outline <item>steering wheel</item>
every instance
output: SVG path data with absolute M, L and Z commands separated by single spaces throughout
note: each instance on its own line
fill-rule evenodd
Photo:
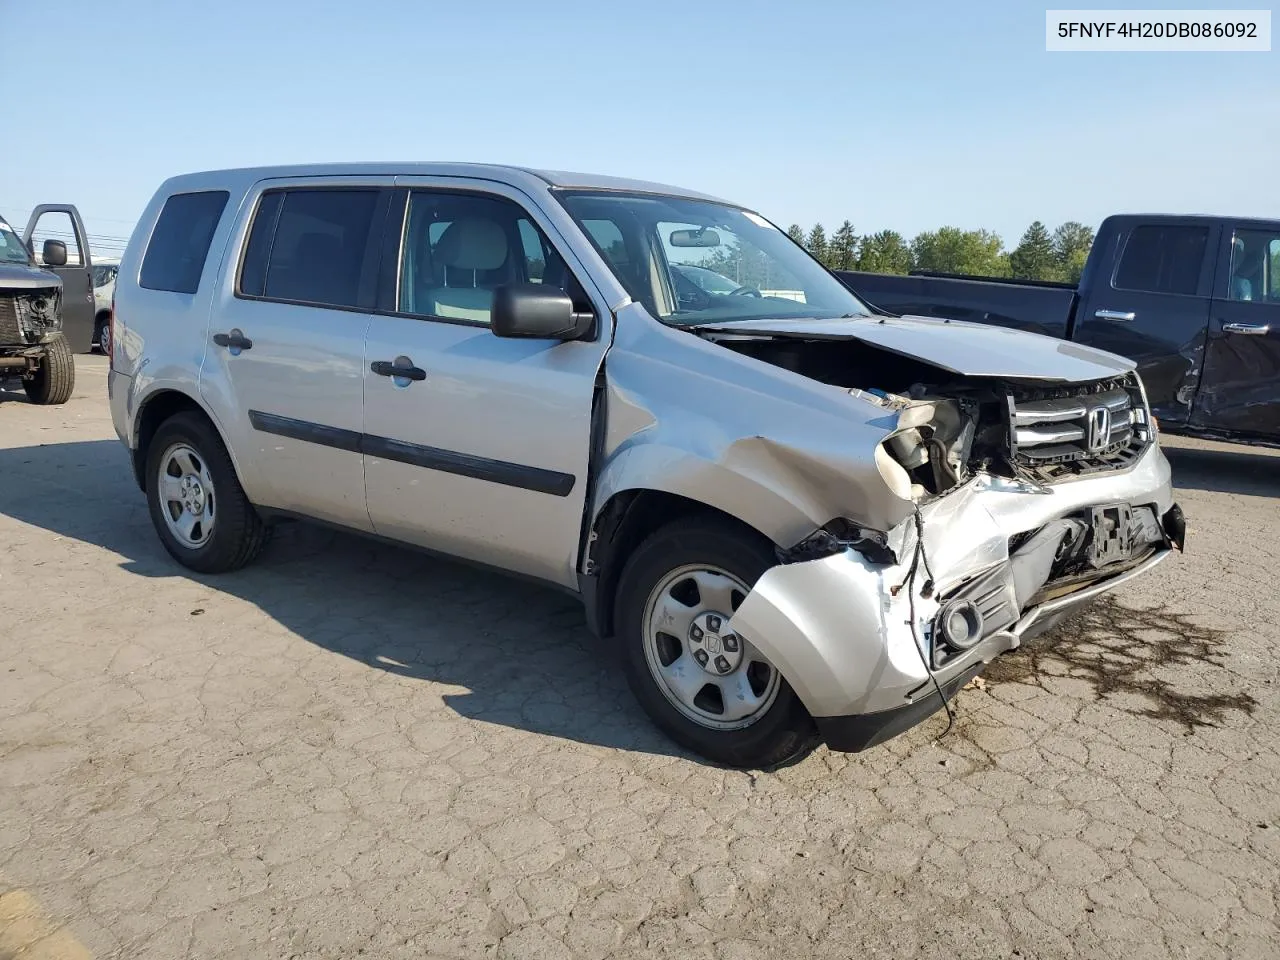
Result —
M 760 290 L 754 287 L 746 286 L 741 286 L 730 293 L 731 296 L 750 296 L 759 298 L 763 295 Z

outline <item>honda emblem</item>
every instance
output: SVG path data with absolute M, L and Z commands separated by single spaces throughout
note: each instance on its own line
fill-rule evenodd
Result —
M 1087 448 L 1090 453 L 1098 453 L 1109 445 L 1111 430 L 1111 411 L 1105 406 L 1096 406 L 1089 411 L 1087 421 Z

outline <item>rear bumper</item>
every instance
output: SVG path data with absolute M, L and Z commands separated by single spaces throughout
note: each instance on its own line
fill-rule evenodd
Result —
M 925 554 L 934 581 L 919 570 L 912 587 L 907 586 L 915 543 L 914 526 L 898 531 L 897 564 L 876 564 L 852 549 L 825 558 L 776 566 L 763 575 L 732 618 L 731 627 L 754 644 L 787 679 L 834 749 L 859 750 L 895 735 L 941 707 L 934 680 L 948 697 L 995 657 L 1049 627 L 1094 598 L 1155 567 L 1181 542 L 1182 519 L 1172 500 L 1168 463 L 1154 445 L 1130 471 L 1062 484 L 1039 493 L 1013 481 L 984 476 L 923 508 Z M 1051 578 L 1050 567 L 1064 532 L 1080 512 L 1121 502 L 1152 519 L 1143 530 L 1144 544 L 1130 559 L 1100 568 L 1089 578 L 1070 583 Z M 965 650 L 950 649 L 934 636 L 936 619 L 946 602 L 970 596 L 1001 612 L 984 616 L 981 638 Z

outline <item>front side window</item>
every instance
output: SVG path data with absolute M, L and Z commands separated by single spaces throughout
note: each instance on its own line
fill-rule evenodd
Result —
M 189 294 L 196 293 L 213 236 L 229 196 L 226 191 L 208 191 L 173 195 L 167 199 L 155 226 L 140 268 L 139 283 L 143 288 Z
M 558 254 L 525 212 L 516 203 L 499 197 L 425 190 L 411 192 L 406 217 L 399 278 L 398 311 L 407 314 L 466 323 L 489 324 L 494 290 L 504 284 L 538 282 L 562 287 L 577 301 L 583 297 Z
M 1208 240 L 1208 227 L 1147 225 L 1135 227 L 1131 232 L 1116 270 L 1113 286 L 1117 289 L 1145 292 L 1192 295 L 1197 292 Z
M 757 214 L 719 203 L 663 195 L 576 191 L 557 191 L 558 199 L 579 224 L 627 292 L 661 321 L 681 327 L 761 319 L 854 317 L 871 315 L 870 309 L 832 275 L 777 228 Z
M 1259 301 L 1280 302 L 1280 284 L 1277 280 L 1277 269 L 1280 265 L 1280 235 L 1273 232 L 1252 230 L 1237 230 L 1233 238 L 1230 279 L 1228 294 L 1229 299 L 1239 301 Z

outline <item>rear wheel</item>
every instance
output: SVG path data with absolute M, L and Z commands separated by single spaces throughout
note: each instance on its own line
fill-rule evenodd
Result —
M 748 640 L 733 633 L 727 623 L 761 574 L 777 562 L 770 544 L 758 535 L 715 517 L 672 524 L 652 534 L 627 562 L 619 582 L 617 631 L 628 681 L 638 700 L 657 725 L 680 744 L 715 762 L 741 767 L 772 767 L 806 754 L 816 741 L 815 725 L 782 675 Z
M 25 392 L 32 403 L 40 405 L 58 405 L 66 403 L 71 397 L 75 384 L 75 372 L 74 359 L 65 337 L 59 334 L 47 343 L 45 351 L 34 374 L 23 382 Z
M 218 434 L 204 417 L 194 413 L 179 413 L 163 423 L 152 439 L 147 457 L 146 492 L 152 522 L 165 548 L 178 562 L 200 573 L 232 572 L 255 559 L 265 544 L 269 531 L 245 495 L 228 454 Z

